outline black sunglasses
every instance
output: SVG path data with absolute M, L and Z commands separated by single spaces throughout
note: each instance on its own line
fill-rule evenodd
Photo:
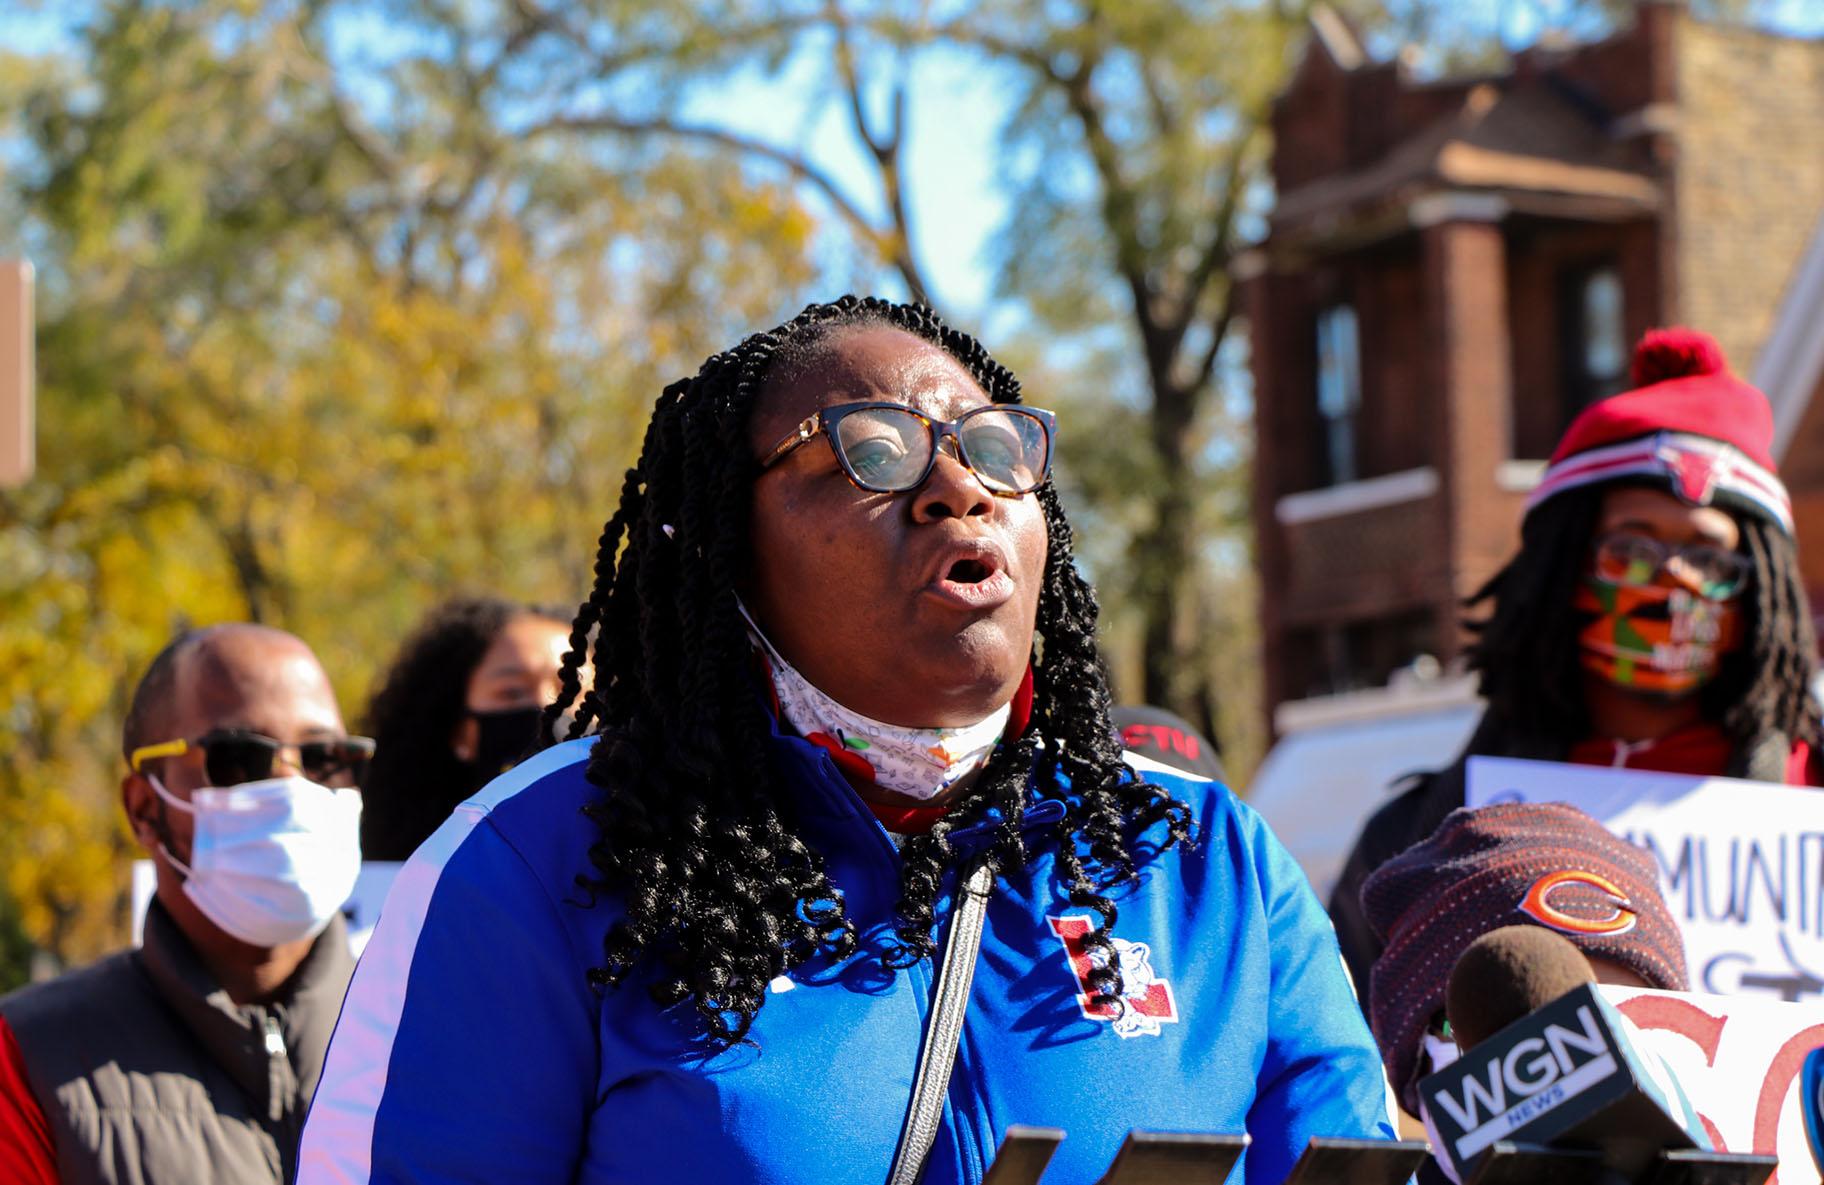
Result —
M 203 751 L 205 771 L 212 787 L 227 787 L 270 778 L 281 752 L 296 750 L 298 768 L 309 780 L 325 785 L 360 785 L 377 744 L 370 737 L 354 736 L 307 741 L 292 746 L 269 736 L 249 730 L 216 729 L 195 738 L 167 741 L 136 748 L 129 757 L 130 769 L 139 773 L 144 762 L 156 758 L 180 756 L 195 749 Z
M 1050 411 L 1011 404 L 991 404 L 966 411 L 954 421 L 934 420 L 898 403 L 859 402 L 830 406 L 803 420 L 761 458 L 761 471 L 771 468 L 818 434 L 826 436 L 844 474 L 857 488 L 876 493 L 898 493 L 918 488 L 930 477 L 943 438 L 954 439 L 956 458 L 993 494 L 1016 497 L 1037 489 L 1049 476 L 1056 417 Z

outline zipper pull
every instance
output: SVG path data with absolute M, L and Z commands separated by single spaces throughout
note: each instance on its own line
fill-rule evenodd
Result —
M 263 1016 L 264 1040 L 265 1050 L 269 1057 L 284 1057 L 288 1051 L 277 1018 L 267 1012 Z

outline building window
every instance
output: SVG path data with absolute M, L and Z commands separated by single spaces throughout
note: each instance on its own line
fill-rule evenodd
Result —
M 1576 271 L 1567 277 L 1561 301 L 1561 332 L 1560 355 L 1564 363 L 1565 423 L 1591 403 L 1624 389 L 1629 354 L 1625 335 L 1625 301 L 1619 273 L 1611 264 Z
M 1437 654 L 1440 641 L 1437 616 L 1432 610 L 1412 610 L 1330 626 L 1289 631 L 1286 641 L 1287 685 L 1295 697 L 1311 698 L 1385 686 L 1396 671 Z
M 1352 306 L 1343 303 L 1324 309 L 1317 317 L 1317 409 L 1322 426 L 1326 484 L 1332 485 L 1355 480 L 1358 475 L 1356 448 L 1356 423 L 1361 397 L 1361 373 L 1357 318 Z

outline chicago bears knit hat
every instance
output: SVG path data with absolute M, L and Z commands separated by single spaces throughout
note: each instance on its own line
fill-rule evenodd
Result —
M 1686 991 L 1688 983 L 1682 933 L 1658 890 L 1655 862 L 1649 853 L 1618 838 L 1579 808 L 1557 803 L 1509 803 L 1453 811 L 1432 835 L 1383 865 L 1363 884 L 1361 898 L 1369 923 L 1386 944 L 1370 975 L 1370 1020 L 1390 1078 L 1408 1110 L 1417 1115 L 1421 1041 L 1435 1015 L 1444 1008 L 1449 973 L 1466 946 L 1487 931 L 1517 923 L 1542 926 L 1561 933 L 1587 955 L 1629 967 L 1654 988 Z

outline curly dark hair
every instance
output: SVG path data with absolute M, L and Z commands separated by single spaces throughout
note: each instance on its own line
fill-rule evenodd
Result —
M 366 712 L 366 727 L 378 745 L 364 782 L 361 839 L 363 857 L 372 860 L 405 860 L 489 775 L 458 759 L 451 748 L 451 736 L 463 718 L 470 676 L 507 623 L 528 615 L 563 623 L 567 613 L 490 597 L 452 599 L 433 608 L 415 627 L 379 680 Z
M 869 324 L 896 328 L 935 344 L 956 359 L 995 402 L 1018 402 L 1018 381 L 971 337 L 947 327 L 926 307 L 844 296 L 708 359 L 696 376 L 670 384 L 657 401 L 637 463 L 625 476 L 620 503 L 598 541 L 594 588 L 576 616 L 559 699 L 546 712 L 543 739 L 550 744 L 560 714 L 576 705 L 569 737 L 597 729 L 586 776 L 606 792 L 586 812 L 601 830 L 578 885 L 622 900 L 625 913 L 604 938 L 604 963 L 589 973 L 596 987 L 619 986 L 646 959 L 660 968 L 649 993 L 663 1007 L 690 999 L 712 1046 L 744 1042 L 771 981 L 819 952 L 844 959 L 858 950 L 857 932 L 819 854 L 794 829 L 791 796 L 768 759 L 769 720 L 755 678 L 750 640 L 736 604 L 737 577 L 747 569 L 751 488 L 759 470 L 748 436 L 749 417 L 768 382 L 815 355 L 838 329 Z M 1192 838 L 1190 808 L 1127 772 L 1109 719 L 1110 697 L 1096 644 L 1097 601 L 1073 564 L 1071 531 L 1051 483 L 1036 492 L 1047 524 L 1048 553 L 1038 605 L 1031 724 L 1021 736 L 997 748 L 980 777 L 927 834 L 907 839 L 893 934 L 879 955 L 886 967 L 906 966 L 932 953 L 940 882 L 963 862 L 948 836 L 957 828 L 994 821 L 985 860 L 997 871 L 1025 865 L 1021 820 L 1031 792 L 1067 807 L 1050 834 L 1070 900 L 1100 918 L 1088 944 L 1108 956 L 1090 978 L 1098 1002 L 1119 1002 L 1122 986 L 1109 930 L 1117 916 L 1106 890 L 1137 875 L 1137 834 L 1163 819 L 1168 830 L 1157 851 Z M 584 692 L 577 677 L 590 632 L 599 625 L 593 650 L 594 686 Z
M 1573 489 L 1550 498 L 1530 512 L 1523 523 L 1521 548 L 1511 561 L 1468 600 L 1469 607 L 1489 606 L 1486 616 L 1465 624 L 1476 636 L 1467 656 L 1489 707 L 1472 752 L 1561 760 L 1571 741 L 1589 733 L 1577 636 L 1585 619 L 1573 606 L 1574 593 L 1585 574 L 1605 484 Z M 1792 740 L 1819 741 L 1818 716 L 1810 693 L 1817 645 L 1792 538 L 1758 516 L 1738 514 L 1742 552 L 1751 560 L 1752 578 L 1743 598 L 1745 644 L 1727 656 L 1716 678 L 1699 692 L 1704 716 L 1718 724 L 1733 742 L 1740 761 L 1748 761 L 1763 745 L 1789 746 Z

